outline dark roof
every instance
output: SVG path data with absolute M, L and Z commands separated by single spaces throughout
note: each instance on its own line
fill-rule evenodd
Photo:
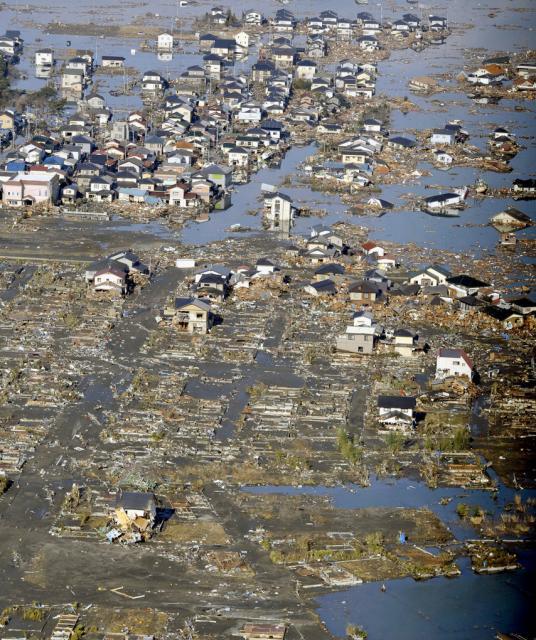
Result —
M 315 271 L 315 275 L 334 274 L 341 275 L 345 273 L 345 270 L 343 266 L 335 263 L 330 264 L 325 264 L 321 266 Z
M 501 322 L 506 320 L 513 315 L 519 315 L 519 313 L 511 309 L 504 309 L 506 308 L 490 305 L 488 305 L 481 310 L 491 317 Z
M 125 274 L 128 273 L 129 270 L 127 265 L 118 261 L 105 258 L 94 262 L 89 265 L 86 270 L 89 271 L 102 271 L 109 270 L 120 271 Z
M 236 43 L 234 40 L 228 39 L 216 39 L 213 45 L 213 48 L 224 48 L 233 49 L 236 47 Z
M 472 369 L 474 365 L 472 361 L 463 349 L 457 348 L 441 348 L 438 353 L 439 357 L 455 359 L 463 359 Z
M 468 295 L 470 296 L 466 296 L 459 298 L 458 297 L 458 302 L 464 305 L 477 307 L 478 306 L 482 306 L 484 303 L 473 295 Z
M 373 293 L 378 294 L 379 290 L 377 286 L 370 282 L 365 281 L 361 281 L 353 284 L 348 287 L 348 291 L 351 293 L 355 293 L 359 292 L 364 293 Z
M 529 308 L 536 307 L 536 302 L 527 297 L 524 297 L 516 299 L 510 301 L 510 303 L 519 307 L 524 308 Z
M 398 145 L 402 146 L 406 148 L 411 148 L 416 146 L 416 142 L 415 141 L 405 137 L 399 136 L 395 136 L 389 140 L 390 143 L 394 143 Z
M 454 276 L 447 278 L 447 282 L 454 285 L 458 285 L 462 287 L 473 288 L 477 288 L 486 287 L 490 285 L 473 277 L 468 275 L 463 274 L 463 275 Z
M 415 337 L 415 333 L 409 330 L 402 328 L 395 330 L 394 335 L 396 337 L 409 337 L 413 338 Z
M 520 222 L 532 223 L 531 217 L 523 212 L 513 207 L 508 207 L 502 212 L 509 215 Z
M 382 408 L 395 409 L 414 409 L 416 405 L 416 400 L 414 397 L 400 396 L 390 396 L 382 395 L 378 397 L 377 406 Z
M 150 493 L 134 492 L 122 492 L 116 496 L 116 507 L 122 507 L 129 510 L 149 510 L 154 505 L 155 501 L 154 494 Z
M 221 284 L 225 284 L 226 279 L 223 275 L 219 275 L 210 273 L 206 273 L 201 275 L 199 279 L 198 284 L 203 283 Z
M 316 291 L 324 293 L 336 293 L 336 289 L 335 285 L 332 280 L 328 279 L 317 282 L 312 282 L 309 286 L 313 287 Z

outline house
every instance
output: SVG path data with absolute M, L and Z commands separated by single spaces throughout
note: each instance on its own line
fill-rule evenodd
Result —
M 117 494 L 115 504 L 115 519 L 120 526 L 127 528 L 134 526 L 143 531 L 153 526 L 156 518 L 156 501 L 153 493 L 132 492 L 124 492 L 122 491 Z
M 361 302 L 364 304 L 376 303 L 382 295 L 382 289 L 375 283 L 368 281 L 362 281 L 351 284 L 348 288 L 349 300 Z
M 385 249 L 381 246 L 375 242 L 370 239 L 361 245 L 363 252 L 367 255 L 373 255 L 377 257 L 381 257 L 385 255 Z
M 429 23 L 429 27 L 431 31 L 439 31 L 447 29 L 448 23 L 447 18 L 435 15 L 430 15 L 428 19 Z
M 127 291 L 127 275 L 122 267 L 120 268 L 114 265 L 112 261 L 109 264 L 96 271 L 93 281 L 93 291 L 100 291 L 111 292 L 115 294 L 124 295 Z
M 508 207 L 508 208 L 492 217 L 490 221 L 492 225 L 515 227 L 520 228 L 524 228 L 532 224 L 532 220 L 530 216 L 513 207 Z
M 396 259 L 393 255 L 389 254 L 385 254 L 382 256 L 377 256 L 376 261 L 377 266 L 383 270 L 387 270 L 392 269 L 396 267 Z
M 329 279 L 325 279 L 317 282 L 312 282 L 304 286 L 304 290 L 310 295 L 314 297 L 319 297 L 336 295 L 337 291 L 335 283 Z
M 7 130 L 12 130 L 17 128 L 17 124 L 21 121 L 15 111 L 7 109 L 0 112 L 0 129 Z
M 275 66 L 272 62 L 268 61 L 258 61 L 252 65 L 252 80 L 255 82 L 259 82 L 263 83 L 268 81 L 275 72 Z
M 224 189 L 228 188 L 232 182 L 232 177 L 233 169 L 229 167 L 221 167 L 223 166 L 213 164 L 203 168 L 197 173 L 216 185 Z
M 345 333 L 337 338 L 336 345 L 337 350 L 342 351 L 367 355 L 372 354 L 377 339 L 376 330 L 373 325 L 369 326 L 365 324 L 347 326 Z
M 209 302 L 196 298 L 175 298 L 172 310 L 164 310 L 164 316 L 168 315 L 172 315 L 172 322 L 178 329 L 189 333 L 204 334 L 208 333 L 212 325 L 213 319 Z
M 432 265 L 414 274 L 408 280 L 409 284 L 417 284 L 423 287 L 432 286 L 436 287 L 437 286 L 446 284 L 447 278 L 451 276 L 451 274 L 449 270 L 439 265 Z
M 169 51 L 173 50 L 174 42 L 173 36 L 168 33 L 164 33 L 157 36 L 157 49 L 161 51 Z
M 425 198 L 423 202 L 423 206 L 425 210 L 434 211 L 440 211 L 452 207 L 463 205 L 464 201 L 464 195 L 457 193 L 444 193 Z
M 259 123 L 262 118 L 262 110 L 260 106 L 252 102 L 248 102 L 241 105 L 241 106 L 236 117 L 238 121 L 242 122 Z
M 524 323 L 524 318 L 522 313 L 519 313 L 513 309 L 495 305 L 489 305 L 480 308 L 481 312 L 482 312 L 500 324 L 501 327 L 506 330 L 510 330 L 514 328 L 522 326 Z
M 295 67 L 295 75 L 296 79 L 305 81 L 307 82 L 312 81 L 316 73 L 317 65 L 316 63 L 310 60 L 300 60 Z
M 46 203 L 55 204 L 59 198 L 60 185 L 59 174 L 53 171 L 19 171 L 15 176 L 4 182 L 2 192 L 2 202 L 9 206 L 19 207 L 24 206 L 31 206 L 41 203 Z
M 292 222 L 296 210 L 292 203 L 292 199 L 287 195 L 280 192 L 276 192 L 265 198 L 265 207 L 268 201 L 269 204 L 269 213 L 267 217 L 273 224 L 276 227 L 283 227 Z
M 86 102 L 88 106 L 92 109 L 97 110 L 102 110 L 105 106 L 105 100 L 103 96 L 99 94 L 93 93 L 86 98 Z
M 460 298 L 478 293 L 480 289 L 491 286 L 489 284 L 467 275 L 463 274 L 463 275 L 448 277 L 446 282 L 449 292 L 452 297 Z
M 139 273 L 148 274 L 149 270 L 145 264 L 141 262 L 141 261 L 137 255 L 133 253 L 131 249 L 126 249 L 128 250 L 123 250 L 109 256 L 108 260 L 116 261 L 126 266 L 128 271 L 134 271 Z
M 273 60 L 276 67 L 282 69 L 287 69 L 293 67 L 295 59 L 295 51 L 293 47 L 289 46 L 283 47 L 273 47 L 271 50 L 271 57 Z
M 377 404 L 379 416 L 379 420 L 381 424 L 390 427 L 406 429 L 411 428 L 414 424 L 414 413 L 416 405 L 416 398 L 407 396 L 399 396 L 381 395 L 378 399 Z
M 121 56 L 103 55 L 101 59 L 101 66 L 104 68 L 124 68 L 125 64 L 125 58 Z
M 54 65 L 54 53 L 52 49 L 48 48 L 44 48 L 42 49 L 38 49 L 35 53 L 34 61 L 36 66 L 40 66 L 51 67 Z
M 463 349 L 455 348 L 451 349 L 445 348 L 441 348 L 438 352 L 436 360 L 436 379 L 440 380 L 449 377 L 454 377 L 461 376 L 466 377 L 470 380 L 472 379 L 474 366 L 472 361 L 468 356 Z
M 316 281 L 320 281 L 326 279 L 331 279 L 335 281 L 340 281 L 345 273 L 345 269 L 342 265 L 335 263 L 328 263 L 322 265 L 315 270 L 314 277 Z
M 525 179 L 527 180 L 519 179 L 515 179 L 513 182 L 513 190 L 516 197 L 528 195 L 532 196 L 536 194 L 536 179 Z
M 143 74 L 142 78 L 141 87 L 142 91 L 147 92 L 162 92 L 165 86 L 165 82 L 161 75 L 154 71 L 148 71 Z
M 388 147 L 397 150 L 408 150 L 413 148 L 416 146 L 416 142 L 409 138 L 401 136 L 395 136 L 388 139 L 387 143 L 386 143 Z
M 240 49 L 245 50 L 249 48 L 250 41 L 250 37 L 248 33 L 244 31 L 241 31 L 235 35 L 234 39 L 236 44 Z
M 206 298 L 215 302 L 222 302 L 227 296 L 229 288 L 229 279 L 224 275 L 217 273 L 208 271 L 201 274 L 199 278 L 196 277 L 196 281 L 194 288 L 199 297 Z
M 395 330 L 393 337 L 393 344 L 394 352 L 403 357 L 412 357 L 415 353 L 415 342 L 417 337 L 412 331 L 402 328 Z
M 249 162 L 249 153 L 246 149 L 237 146 L 233 146 L 228 152 L 228 158 L 230 166 L 239 167 L 247 167 Z
M 410 30 L 410 25 L 404 20 L 401 19 L 394 21 L 392 25 L 392 31 L 396 33 L 397 32 L 409 32 Z
M 431 136 L 430 141 L 431 145 L 451 145 L 455 143 L 455 133 L 452 131 L 444 129 L 434 129 Z
M 453 156 L 441 149 L 433 150 L 433 157 L 435 161 L 439 164 L 447 166 L 452 164 L 453 160 Z
M 211 54 L 214 55 L 219 56 L 224 59 L 230 60 L 234 56 L 236 49 L 236 44 L 235 40 L 229 39 L 222 39 L 218 38 L 213 44 L 210 50 Z
M 370 34 L 368 35 L 364 35 L 358 38 L 357 42 L 359 47 L 361 50 L 370 52 L 378 50 L 380 46 L 379 42 L 375 36 Z
M 520 298 L 514 299 L 510 301 L 512 309 L 519 313 L 523 315 L 530 315 L 536 313 L 536 302 L 528 297 L 524 297 Z
M 82 92 L 84 85 L 84 71 L 77 69 L 63 69 L 61 76 L 61 88 L 65 90 L 70 91 Z
M 377 133 L 381 132 L 383 125 L 382 121 L 377 119 L 371 118 L 366 118 L 363 123 L 363 128 L 365 132 L 372 133 Z
M 296 20 L 293 14 L 289 11 L 285 9 L 279 9 L 276 13 L 273 21 L 274 31 L 281 33 L 292 33 L 296 24 Z
M 261 26 L 264 20 L 264 18 L 261 12 L 254 10 L 248 10 L 243 13 L 243 22 L 248 25 L 257 26 Z

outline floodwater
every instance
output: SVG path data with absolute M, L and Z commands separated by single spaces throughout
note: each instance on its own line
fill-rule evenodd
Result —
M 431 639 L 438 640 L 487 640 L 499 631 L 528 633 L 534 623 L 529 614 L 536 595 L 533 578 L 536 567 L 536 552 L 532 549 L 521 551 L 518 556 L 523 568 L 514 572 L 483 576 L 472 573 L 468 557 L 456 560 L 463 574 L 455 579 L 440 577 L 420 583 L 410 578 L 387 581 L 387 592 L 380 591 L 378 582 L 363 584 L 318 597 L 318 613 L 332 633 L 343 637 L 348 624 L 358 624 L 366 630 L 370 640 L 396 639 L 401 640 Z M 431 489 L 421 482 L 405 479 L 391 481 L 374 479 L 366 489 L 355 485 L 336 487 L 244 486 L 246 492 L 257 494 L 306 495 L 328 496 L 335 508 L 350 509 L 381 507 L 428 508 L 436 514 L 459 541 L 477 538 L 477 534 L 471 525 L 461 522 L 456 513 L 456 507 L 460 502 L 496 513 L 513 500 L 516 492 L 525 499 L 536 496 L 536 491 L 514 491 L 499 484 L 497 492 L 454 488 Z M 440 499 L 450 498 L 449 504 L 440 504 Z
M 501 511 L 505 505 L 512 503 L 517 492 L 524 500 L 530 497 L 536 497 L 536 491 L 528 490 L 514 491 L 502 485 L 498 485 L 498 491 L 479 490 L 443 487 L 432 489 L 422 482 L 411 479 L 383 480 L 372 478 L 370 487 L 362 487 L 358 485 L 349 485 L 336 487 L 314 486 L 295 487 L 289 486 L 256 486 L 244 487 L 245 491 L 256 494 L 309 495 L 320 495 L 329 497 L 335 508 L 354 509 L 378 507 L 428 508 L 437 515 L 459 541 L 476 538 L 475 528 L 460 520 L 456 512 L 456 505 L 461 502 L 474 506 L 479 506 L 488 512 L 493 513 Z M 448 504 L 440 504 L 441 499 L 449 499 Z
M 331 224 L 340 220 L 352 220 L 366 227 L 373 238 L 479 255 L 484 251 L 493 251 L 498 240 L 498 233 L 486 224 L 490 217 L 510 204 L 534 216 L 536 203 L 488 198 L 468 201 L 468 208 L 453 218 L 432 217 L 419 211 L 408 210 L 404 196 L 428 196 L 442 190 L 473 184 L 481 177 L 492 187 L 510 186 L 514 177 L 527 177 L 532 174 L 536 152 L 533 134 L 534 102 L 503 99 L 496 105 L 479 105 L 460 92 L 455 76 L 463 69 L 471 69 L 470 49 L 485 48 L 492 54 L 498 49 L 511 52 L 531 47 L 532 31 L 526 25 L 534 25 L 534 11 L 529 0 L 496 8 L 490 0 L 469 6 L 461 0 L 455 0 L 447 5 L 433 7 L 433 12 L 445 14 L 455 28 L 445 44 L 417 53 L 412 50 L 394 51 L 390 60 L 379 63 L 377 95 L 408 95 L 421 110 L 405 114 L 393 111 L 390 126 L 393 133 L 410 133 L 416 129 L 441 127 L 450 119 L 460 119 L 470 135 L 469 144 L 485 149 L 489 133 L 497 126 L 505 126 L 516 135 L 523 148 L 511 162 L 513 173 L 501 174 L 468 168 L 453 168 L 445 172 L 424 164 L 418 168 L 430 171 L 431 175 L 415 179 L 409 176 L 405 184 L 383 186 L 381 196 L 396 206 L 382 217 L 350 217 L 337 196 L 317 194 L 307 188 L 285 187 L 287 180 L 295 175 L 297 165 L 316 151 L 314 146 L 291 149 L 279 169 L 264 169 L 254 176 L 249 184 L 236 187 L 232 205 L 227 211 L 213 213 L 207 223 L 190 223 L 181 238 L 187 244 L 200 244 L 232 237 L 234 233 L 226 230 L 234 223 L 258 231 L 262 228 L 260 186 L 263 181 L 279 186 L 301 204 L 314 204 L 314 208 L 327 210 L 325 217 L 298 218 L 292 233 L 307 234 L 310 226 L 319 222 Z M 59 0 L 52 9 L 45 0 L 37 0 L 30 5 L 9 0 L 1 15 L 10 28 L 20 28 L 26 44 L 19 68 L 28 77 L 17 85 L 30 91 L 46 85 L 47 80 L 34 78 L 33 53 L 38 47 L 53 47 L 58 57 L 66 57 L 67 49 L 90 48 L 100 55 L 124 55 L 128 65 L 141 72 L 150 69 L 172 78 L 202 59 L 195 43 L 188 43 L 168 61 L 153 51 L 141 51 L 139 46 L 144 37 L 123 38 L 46 34 L 43 28 L 52 21 L 127 24 L 143 15 L 143 23 L 169 31 L 177 19 L 178 30 L 188 29 L 193 19 L 204 14 L 211 6 L 208 0 L 179 7 L 174 1 L 134 2 L 116 6 L 94 0 L 81 0 L 75 20 L 65 0 Z M 140 95 L 111 96 L 108 91 L 122 86 L 123 76 L 103 76 L 96 74 L 93 89 L 104 95 L 108 105 L 116 109 L 135 109 L 141 106 Z M 425 97 L 412 95 L 406 86 L 409 78 L 433 73 L 451 74 L 441 81 L 447 92 Z M 426 14 L 431 7 L 411 7 L 401 0 L 384 3 L 381 8 L 384 19 L 393 19 L 408 11 Z M 313 0 L 307 3 L 293 3 L 291 9 L 298 17 L 314 15 L 327 7 L 323 0 Z M 336 7 L 340 15 L 353 16 L 362 9 L 379 15 L 380 5 L 358 7 L 350 0 L 339 0 Z M 274 0 L 255 0 L 248 5 L 270 15 L 282 6 Z M 246 70 L 255 59 L 257 51 L 253 49 L 245 62 L 236 63 L 235 71 Z M 235 0 L 226 3 L 238 16 L 243 6 Z M 525 230 L 518 235 L 534 237 L 535 230 Z M 513 110 L 521 103 L 525 111 Z
M 531 573 L 527 570 L 481 577 L 471 571 L 468 557 L 457 562 L 463 573 L 458 579 L 436 578 L 430 581 L 418 582 L 410 578 L 388 581 L 386 592 L 381 592 L 377 583 L 369 583 L 344 591 L 320 597 L 318 613 L 326 623 L 331 632 L 343 637 L 348 623 L 359 624 L 367 631 L 369 640 L 488 640 L 495 638 L 497 632 L 520 633 L 527 637 L 532 637 L 535 630 L 534 621 L 530 615 L 535 596 Z M 520 555 L 521 561 L 533 571 L 535 558 L 533 552 Z

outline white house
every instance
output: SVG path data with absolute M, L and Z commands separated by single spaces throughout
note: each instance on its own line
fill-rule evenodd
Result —
M 242 49 L 246 50 L 249 48 L 250 38 L 249 34 L 245 31 L 241 31 L 235 35 L 235 41 L 238 47 Z
M 53 50 L 48 48 L 40 49 L 35 52 L 35 66 L 53 66 L 54 62 L 54 57 Z
M 455 132 L 444 129 L 435 129 L 432 133 L 430 141 L 433 146 L 437 144 L 442 145 L 450 145 L 454 144 L 455 140 Z
M 308 81 L 312 81 L 316 73 L 317 65 L 316 63 L 310 60 L 302 60 L 295 66 L 295 74 L 296 78 L 301 80 Z
M 449 377 L 466 377 L 471 381 L 474 367 L 472 361 L 463 349 L 451 349 L 443 348 L 439 350 L 436 361 L 436 379 L 441 379 Z
M 452 164 L 453 160 L 453 156 L 443 150 L 439 149 L 433 151 L 434 160 L 438 163 L 447 166 Z
M 273 223 L 277 225 L 289 222 L 293 219 L 295 209 L 292 203 L 292 199 L 285 194 L 278 192 L 274 192 L 268 200 L 269 202 L 270 209 L 268 217 Z
M 249 160 L 249 154 L 247 150 L 241 147 L 235 146 L 229 150 L 228 154 L 229 164 L 236 167 L 247 167 Z
M 172 34 L 164 33 L 158 36 L 157 41 L 157 49 L 161 51 L 172 51 L 174 42 Z
M 123 270 L 117 269 L 112 266 L 109 266 L 97 271 L 94 278 L 94 291 L 111 291 L 116 293 L 123 294 L 126 292 L 126 275 Z
M 262 111 L 260 106 L 256 104 L 252 103 L 246 103 L 241 106 L 240 110 L 236 116 L 238 120 L 242 122 L 246 122 L 259 123 L 262 118 Z
M 408 279 L 410 284 L 418 284 L 422 287 L 427 286 L 433 286 L 444 285 L 447 283 L 447 279 L 451 274 L 449 270 L 437 265 L 432 265 L 418 272 Z
M 377 403 L 380 423 L 385 426 L 404 429 L 413 426 L 414 416 L 414 412 L 416 405 L 416 400 L 414 397 L 402 396 L 391 396 L 383 395 L 378 398 Z

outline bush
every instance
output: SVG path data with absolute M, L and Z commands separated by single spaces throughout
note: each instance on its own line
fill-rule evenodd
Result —
M 363 451 L 361 447 L 355 444 L 353 436 L 349 435 L 344 429 L 340 428 L 337 433 L 337 442 L 338 450 L 345 459 L 353 465 L 355 465 L 362 460 L 363 455 Z

